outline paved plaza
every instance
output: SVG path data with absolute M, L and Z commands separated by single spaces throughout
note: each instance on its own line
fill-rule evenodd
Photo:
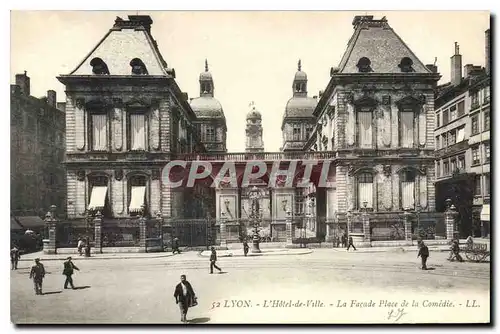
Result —
M 45 295 L 36 296 L 29 275 L 30 261 L 21 261 L 18 271 L 11 271 L 11 319 L 16 324 L 55 323 L 140 323 L 157 324 L 180 323 L 179 311 L 172 295 L 181 274 L 186 274 L 199 298 L 199 305 L 189 310 L 188 317 L 190 324 L 241 323 L 300 323 L 317 322 L 321 323 L 462 322 L 474 321 L 489 322 L 490 267 L 488 263 L 459 263 L 446 261 L 447 252 L 433 252 L 428 262 L 429 271 L 420 270 L 416 251 L 373 253 L 334 251 L 330 249 L 317 249 L 308 254 L 272 255 L 253 257 L 221 257 L 218 264 L 223 270 L 222 274 L 209 274 L 209 259 L 194 251 L 166 257 L 115 259 L 88 259 L 84 261 L 75 256 L 73 261 L 81 269 L 73 277 L 78 290 L 63 290 L 62 260 L 44 261 L 47 273 L 43 288 Z

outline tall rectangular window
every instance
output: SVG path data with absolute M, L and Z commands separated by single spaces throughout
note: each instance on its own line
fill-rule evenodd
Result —
M 444 148 L 448 146 L 448 138 L 447 133 L 444 133 L 442 136 L 442 145 L 443 145 L 442 147 Z
M 473 147 L 471 151 L 472 153 L 472 165 L 475 165 L 480 164 L 480 154 L 479 147 L 477 146 L 475 147 Z
M 372 112 L 363 112 L 357 112 L 358 122 L 358 126 L 359 146 L 362 148 L 373 148 L 372 117 Z
M 449 141 L 448 143 L 450 146 L 455 144 L 457 141 L 457 137 L 456 130 L 453 130 L 449 132 Z
M 414 208 L 415 204 L 415 182 L 416 176 L 414 171 L 407 170 L 409 171 L 404 171 L 401 175 L 401 201 L 402 209 L 410 209 Z
M 452 121 L 456 119 L 457 117 L 457 109 L 456 105 L 450 107 L 450 121 Z
M 452 173 L 456 173 L 457 171 L 457 161 L 454 157 L 452 160 L 451 158 L 451 169 Z
M 484 127 L 483 131 L 491 130 L 490 129 L 490 110 L 488 109 L 487 108 L 484 112 Z
M 440 127 L 441 126 L 440 121 L 440 115 L 442 114 L 438 113 L 436 115 L 436 127 Z
M 466 102 L 462 101 L 458 103 L 457 108 L 458 109 L 457 112 L 457 117 L 460 117 L 464 115 L 465 113 L 465 103 Z
M 130 114 L 130 125 L 129 129 L 130 133 L 130 150 L 146 150 L 146 122 L 144 114 Z
M 108 149 L 108 145 L 107 114 L 91 114 L 92 132 L 92 150 L 99 151 L 105 151 Z
M 364 208 L 365 201 L 367 208 L 373 208 L 373 175 L 369 173 L 363 173 L 358 176 L 358 209 Z
M 462 155 L 458 157 L 458 168 L 460 171 L 464 171 L 465 169 L 465 157 L 466 156 Z
M 474 195 L 478 195 L 477 196 L 481 195 L 481 176 L 479 175 L 475 175 L 474 180 Z
M 414 144 L 414 113 L 405 111 L 400 113 L 400 130 L 401 146 L 407 148 L 412 148 Z
M 294 141 L 298 141 L 302 138 L 300 138 L 301 133 L 300 129 L 301 131 L 300 127 L 296 126 L 294 126 L 293 129 L 293 139 Z
M 462 126 L 457 129 L 456 141 L 457 143 L 461 142 L 465 140 L 465 126 Z
M 484 92 L 483 90 L 484 98 L 483 103 L 487 103 L 490 102 L 490 87 L 488 86 L 489 87 L 485 87 Z
M 449 161 L 444 161 L 443 164 L 443 176 L 446 176 L 450 174 Z
M 215 128 L 212 126 L 207 126 L 206 129 L 206 141 L 209 142 L 214 142 L 216 141 L 215 132 Z
M 485 195 L 490 195 L 490 185 L 491 187 L 490 180 L 490 173 L 486 173 L 485 175 L 484 173 L 484 177 L 485 185 L 484 183 L 485 189 Z
M 449 110 L 447 109 L 445 110 L 443 110 L 443 125 L 445 125 L 449 123 Z
M 471 109 L 474 109 L 478 107 L 479 105 L 479 96 L 478 92 L 472 92 L 470 96 L 471 96 Z
M 490 161 L 490 142 L 486 142 L 484 143 L 485 163 L 489 163 Z
M 439 162 L 436 162 L 436 177 L 440 177 L 441 175 L 441 161 L 437 161 Z
M 471 134 L 474 135 L 479 133 L 479 114 L 475 114 L 477 115 L 472 116 L 471 121 Z
M 440 149 L 440 136 L 436 136 L 435 139 L 435 145 L 436 149 Z

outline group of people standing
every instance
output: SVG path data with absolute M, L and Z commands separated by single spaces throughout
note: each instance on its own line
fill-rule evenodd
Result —
M 87 236 L 84 241 L 84 239 L 80 237 L 78 240 L 77 247 L 79 255 L 82 256 L 84 252 L 85 256 L 86 257 L 90 257 L 91 251 L 90 239 Z

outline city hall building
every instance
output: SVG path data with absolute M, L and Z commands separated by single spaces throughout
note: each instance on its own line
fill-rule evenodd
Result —
M 331 69 L 331 80 L 319 95 L 311 97 L 307 89 L 308 79 L 300 60 L 294 76 L 291 70 L 292 97 L 284 105 L 282 125 L 283 143 L 281 152 L 265 153 L 262 133 L 271 126 L 263 124 L 260 111 L 253 105 L 246 118 L 246 151 L 241 153 L 228 153 L 226 147 L 227 124 L 222 106 L 216 98 L 214 80 L 206 62 L 200 65 L 200 95 L 190 100 L 175 81 L 175 70 L 166 64 L 151 33 L 152 18 L 136 15 L 117 19 L 107 34 L 72 72 L 57 78 L 66 86 L 66 137 L 67 219 L 58 224 L 57 239 L 59 247 L 73 247 L 80 236 L 90 236 L 99 252 L 107 247 L 128 246 L 145 251 L 148 239 L 180 237 L 182 245 L 196 246 L 240 241 L 251 228 L 251 193 L 240 183 L 247 161 L 263 161 L 268 170 L 261 179 L 250 182 L 250 186 L 259 189 L 259 211 L 265 240 L 292 243 L 298 238 L 310 238 L 317 242 L 338 240 L 342 234 L 354 236 L 361 245 L 390 241 L 405 243 L 417 238 L 432 239 L 445 234 L 441 216 L 435 213 L 434 92 L 440 77 L 434 65 L 424 65 L 390 26 L 386 19 L 377 20 L 370 16 L 355 16 L 353 23 L 354 31 L 339 66 Z M 188 166 L 198 161 L 210 161 L 214 170 L 210 176 L 191 187 L 169 188 L 161 176 L 165 164 L 174 160 L 186 161 Z M 280 160 L 280 168 L 286 168 L 295 160 L 317 160 L 319 164 L 306 187 L 295 187 L 304 176 L 304 165 L 297 170 L 291 186 L 282 180 L 269 187 L 273 163 Z M 227 161 L 235 162 L 239 184 L 220 183 L 216 188 L 209 187 L 218 169 Z M 319 183 L 318 174 L 326 163 L 326 179 Z

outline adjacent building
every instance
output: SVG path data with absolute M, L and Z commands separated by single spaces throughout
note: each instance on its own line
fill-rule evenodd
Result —
M 464 65 L 462 73 L 462 57 L 459 50 L 459 44 L 455 44 L 455 53 L 451 58 L 451 81 L 438 87 L 436 95 L 436 127 L 435 131 L 436 151 L 436 203 L 438 211 L 444 211 L 446 199 L 450 198 L 457 208 L 459 215 L 457 221 L 457 229 L 463 238 L 469 235 L 480 236 L 485 236 L 489 234 L 490 180 L 490 86 L 491 80 L 489 67 L 489 30 L 485 32 L 486 40 L 486 68 L 470 64 Z
M 47 91 L 47 97 L 37 98 L 30 94 L 30 79 L 26 73 L 16 75 L 16 83 L 11 86 L 10 128 L 11 138 L 10 156 L 11 182 L 11 218 L 26 229 L 38 230 L 43 229 L 44 223 L 42 219 L 49 210 L 51 205 L 56 205 L 63 216 L 66 210 L 66 180 L 64 166 L 65 130 L 65 118 L 64 105 L 58 104 L 56 100 L 56 92 L 52 90 Z

